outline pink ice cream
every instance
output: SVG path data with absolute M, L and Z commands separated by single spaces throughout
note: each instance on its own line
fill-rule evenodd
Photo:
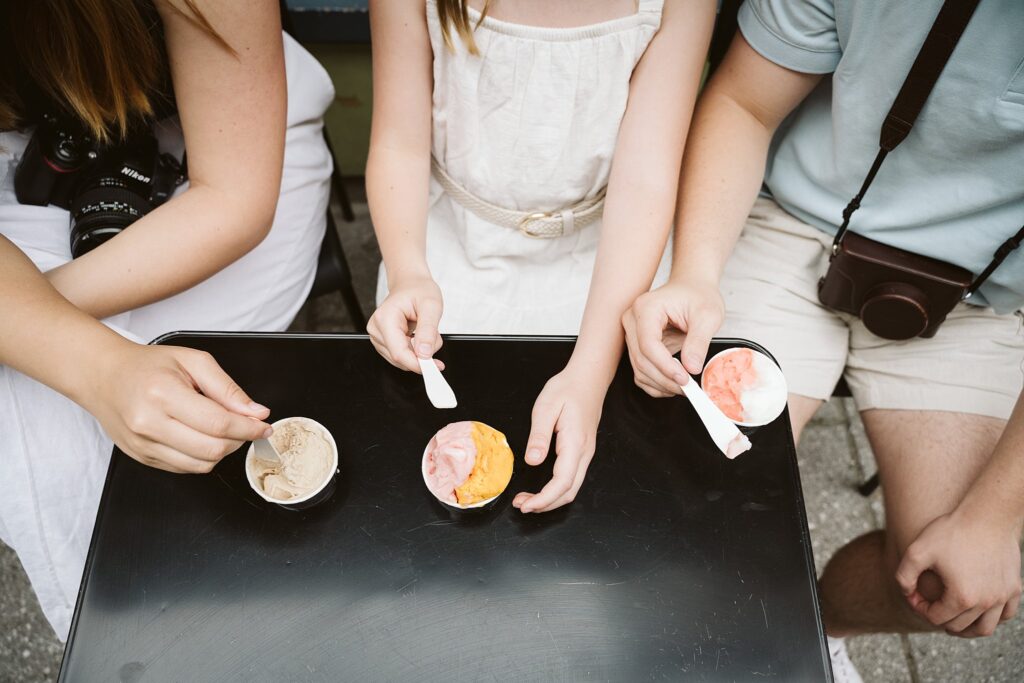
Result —
M 473 424 L 470 420 L 450 424 L 439 431 L 429 442 L 425 459 L 424 476 L 428 488 L 438 499 L 457 504 L 454 490 L 462 485 L 469 477 L 475 464 L 477 451 L 473 436 Z
M 787 394 L 785 378 L 776 364 L 763 354 L 748 348 L 734 348 L 717 355 L 706 365 L 702 379 L 702 387 L 713 402 L 734 422 L 749 426 L 766 424 L 776 418 L 785 409 Z

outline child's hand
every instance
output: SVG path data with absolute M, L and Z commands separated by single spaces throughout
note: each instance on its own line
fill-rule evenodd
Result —
M 421 372 L 417 358 L 431 358 L 443 344 L 438 328 L 443 309 L 441 290 L 429 275 L 395 282 L 387 297 L 372 315 L 367 327 L 372 342 L 379 354 L 396 367 L 417 373 Z M 442 370 L 445 365 L 436 359 L 435 364 Z
M 268 436 L 271 429 L 263 420 L 269 416 L 269 409 L 253 402 L 207 352 L 169 346 L 144 346 L 125 342 L 115 346 L 92 366 L 84 391 L 77 397 L 81 405 L 96 417 L 106 432 L 120 449 L 143 464 L 167 471 L 182 473 L 208 473 L 222 458 L 238 449 L 243 442 Z
M 690 375 L 701 371 L 713 335 L 721 325 L 724 317 L 724 305 L 716 283 L 710 281 L 670 282 L 655 290 L 641 295 L 622 317 L 627 346 L 637 385 L 652 397 L 663 397 L 681 394 L 681 386 L 690 380 Z M 681 350 L 682 364 L 672 355 Z
M 524 512 L 546 512 L 572 502 L 579 491 L 595 450 L 596 436 L 606 388 L 587 374 L 568 366 L 563 371 L 549 380 L 536 400 L 532 415 L 532 429 L 528 441 L 525 459 L 528 465 L 539 465 L 547 458 L 554 431 L 556 458 L 552 480 L 538 493 L 519 492 L 513 500 L 513 506 Z

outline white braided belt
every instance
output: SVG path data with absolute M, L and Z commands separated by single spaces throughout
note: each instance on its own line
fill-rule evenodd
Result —
M 517 230 L 529 237 L 547 239 L 560 237 L 583 228 L 599 219 L 602 215 L 605 195 L 605 188 L 594 197 L 562 209 L 548 212 L 531 212 L 511 210 L 490 203 L 473 194 L 462 186 L 449 175 L 432 155 L 431 160 L 432 173 L 442 187 L 457 203 L 483 220 Z

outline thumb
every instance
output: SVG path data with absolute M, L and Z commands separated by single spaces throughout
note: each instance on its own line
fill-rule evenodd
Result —
M 687 321 L 686 332 L 681 349 L 680 358 L 683 365 L 690 374 L 699 374 L 702 370 L 712 338 L 719 326 L 719 322 L 712 315 L 699 313 Z
M 442 304 L 434 298 L 427 298 L 418 302 L 416 309 L 416 325 L 413 340 L 413 347 L 417 356 L 421 358 L 430 358 L 441 345 L 438 328 L 442 312 Z
M 898 567 L 895 578 L 905 596 L 911 596 L 917 589 L 918 580 L 922 573 L 929 569 L 932 561 L 931 554 L 912 544 L 905 553 Z
M 225 408 L 239 414 L 263 420 L 269 416 L 270 409 L 252 400 L 219 365 L 211 355 L 204 353 L 195 356 L 186 368 L 194 383 L 201 393 Z
M 531 419 L 531 431 L 527 443 L 527 450 L 525 456 L 526 463 L 535 466 L 543 463 L 548 454 L 555 426 L 560 413 L 560 408 L 538 402 L 534 407 Z

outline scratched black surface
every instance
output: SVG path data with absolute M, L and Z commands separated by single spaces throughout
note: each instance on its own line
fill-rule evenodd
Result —
M 392 370 L 361 336 L 187 336 L 169 342 L 208 350 L 256 398 L 273 408 L 275 418 L 298 414 L 314 418 L 330 428 L 340 448 L 340 481 L 333 499 L 310 511 L 290 512 L 262 502 L 245 484 L 242 450 L 228 457 L 208 476 L 176 476 L 145 467 L 115 451 L 61 676 L 64 681 L 399 681 L 571 680 L 820 681 L 829 679 L 815 594 L 807 531 L 788 420 L 781 419 L 754 434 L 754 450 L 731 462 L 715 450 L 685 399 L 651 400 L 634 387 L 624 363 L 606 400 L 595 459 L 576 503 L 555 513 L 525 517 L 509 506 L 513 492 L 538 489 L 551 467 L 528 468 L 521 460 L 533 398 L 572 351 L 567 340 L 451 338 L 440 352 L 460 404 L 453 412 L 430 408 L 418 376 Z M 495 510 L 470 519 L 454 519 L 430 497 L 420 478 L 420 456 L 429 437 L 448 421 L 481 420 L 505 432 L 518 457 L 513 482 Z

